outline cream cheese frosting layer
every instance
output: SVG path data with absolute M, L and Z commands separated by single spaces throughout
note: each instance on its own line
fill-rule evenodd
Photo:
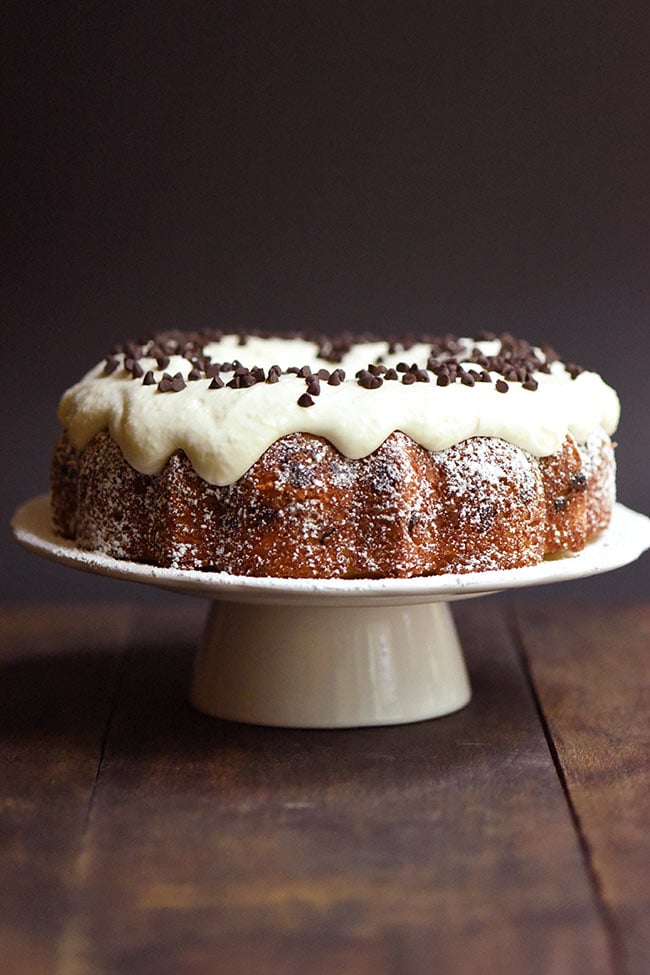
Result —
M 336 364 L 318 356 L 319 346 L 309 340 L 248 337 L 244 347 L 236 334 L 204 345 L 204 353 L 215 362 L 240 362 L 249 368 L 309 366 L 315 374 L 320 368 L 345 370 L 346 379 L 337 387 L 321 381 L 319 393 L 308 408 L 297 404 L 306 387 L 304 378 L 284 371 L 274 383 L 258 382 L 246 388 L 210 388 L 211 378 L 188 379 L 193 364 L 181 355 L 172 355 L 163 371 L 154 356 L 139 359 L 143 372 L 152 371 L 155 382 L 145 384 L 125 368 L 126 353 L 117 354 L 117 367 L 107 375 L 103 361 L 63 395 L 58 414 L 72 444 L 81 451 L 97 433 L 107 428 L 130 464 L 143 474 L 157 474 L 175 451 L 183 449 L 197 473 L 211 484 L 226 485 L 239 479 L 273 442 L 288 434 L 299 432 L 323 436 L 348 458 L 359 458 L 371 454 L 392 432 L 401 431 L 428 450 L 438 451 L 475 436 L 498 437 L 538 457 L 557 452 L 568 433 L 582 444 L 599 428 L 610 436 L 616 429 L 621 408 L 615 391 L 594 372 L 583 371 L 574 378 L 560 361 L 549 362 L 546 371 L 532 373 L 537 389 L 527 389 L 519 382 L 509 382 L 507 394 L 497 390 L 498 373 L 490 373 L 492 381 L 465 385 L 458 379 L 445 386 L 437 385 L 435 374 L 428 372 L 429 382 L 384 381 L 379 388 L 363 388 L 354 375 L 377 361 L 390 368 L 405 360 L 426 366 L 432 348 L 429 344 L 414 345 L 406 351 L 391 352 L 387 342 L 354 343 Z M 480 371 L 480 367 L 462 357 L 478 347 L 485 356 L 498 355 L 501 342 L 463 339 L 454 359 L 466 368 Z M 182 375 L 187 385 L 179 392 L 163 392 L 157 387 L 164 373 Z M 546 356 L 538 349 L 534 351 L 542 367 Z

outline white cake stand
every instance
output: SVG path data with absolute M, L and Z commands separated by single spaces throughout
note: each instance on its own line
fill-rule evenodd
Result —
M 650 518 L 616 504 L 610 528 L 578 555 L 555 559 L 524 569 L 408 579 L 351 580 L 313 580 L 241 577 L 222 573 L 170 569 L 119 560 L 81 549 L 52 533 L 47 495 L 28 501 L 15 515 L 12 524 L 17 541 L 34 553 L 87 571 L 209 597 L 213 600 L 196 660 L 190 700 L 200 710 L 214 716 L 251 723 L 292 727 L 345 727 L 405 723 L 449 714 L 467 704 L 471 695 L 463 655 L 448 605 L 449 601 L 498 591 L 580 578 L 617 568 L 636 560 L 650 545 Z

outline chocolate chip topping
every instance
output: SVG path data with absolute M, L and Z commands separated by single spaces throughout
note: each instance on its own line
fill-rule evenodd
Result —
M 110 375 L 119 367 L 119 361 L 114 355 L 110 355 L 106 357 L 103 373 L 105 375 Z
M 369 333 L 356 336 L 348 333 L 335 337 L 320 337 L 315 340 L 318 356 L 336 364 L 360 342 L 385 342 L 389 353 L 407 352 L 415 346 L 424 344 L 427 348 L 426 369 L 421 363 L 402 360 L 394 368 L 384 365 L 384 354 L 356 374 L 357 383 L 367 389 L 379 388 L 385 379 L 395 381 L 401 377 L 404 385 L 435 380 L 437 385 L 443 387 L 459 382 L 469 388 L 478 382 L 491 382 L 493 376 L 499 377 L 494 388 L 505 393 L 513 382 L 534 393 L 539 385 L 534 373 L 550 373 L 550 364 L 559 360 L 557 353 L 548 345 L 535 346 L 506 332 L 499 335 L 483 331 L 469 341 L 476 343 L 487 341 L 498 343 L 496 354 L 488 355 L 476 345 L 470 346 L 451 333 L 440 337 L 411 334 L 385 339 Z M 145 372 L 140 359 L 154 357 L 160 370 L 168 368 L 172 356 L 183 356 L 192 366 L 187 378 L 188 382 L 220 377 L 222 373 L 234 373 L 227 386 L 237 389 L 246 388 L 258 382 L 277 383 L 283 371 L 278 365 L 266 370 L 254 365 L 250 368 L 239 361 L 213 363 L 205 346 L 224 337 L 221 330 L 186 332 L 172 330 L 156 333 L 140 340 L 116 344 L 105 362 L 102 375 L 109 376 L 119 368 L 121 355 L 123 368 L 134 378 L 141 378 Z M 311 364 L 288 367 L 286 372 L 296 374 L 307 382 L 308 396 L 318 396 L 321 382 L 336 386 L 345 380 L 344 371 L 337 368 L 331 371 L 323 367 L 315 371 Z M 238 346 L 245 348 L 251 336 L 309 340 L 309 336 L 296 332 L 272 335 L 258 330 L 248 330 L 237 335 Z M 164 391 L 185 389 L 185 381 L 179 372 L 173 378 L 164 373 L 157 387 Z M 572 362 L 563 366 L 574 380 L 585 370 Z M 153 385 L 155 381 L 149 378 L 142 384 Z
M 314 401 L 308 393 L 303 393 L 299 398 L 297 402 L 299 406 L 304 407 L 309 407 L 314 405 Z

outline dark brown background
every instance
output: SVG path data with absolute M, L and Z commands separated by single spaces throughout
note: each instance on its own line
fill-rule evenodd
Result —
M 601 371 L 621 392 L 624 414 L 619 432 L 620 498 L 635 508 L 650 511 L 648 447 L 648 264 L 650 215 L 648 115 L 650 20 L 646 3 L 532 4 L 339 2 L 140 4 L 16 4 L 5 21 L 7 81 L 3 188 L 9 238 L 1 312 L 5 337 L 2 524 L 20 501 L 46 488 L 58 396 L 117 339 L 168 326 L 231 326 L 453 330 L 506 329 L 554 343 L 565 356 Z M 3 528 L 1 599 L 130 595 L 124 584 L 81 576 L 18 551 Z M 647 595 L 646 561 L 571 589 L 576 596 Z

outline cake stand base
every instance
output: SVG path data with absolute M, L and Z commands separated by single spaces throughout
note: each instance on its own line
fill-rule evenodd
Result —
M 262 725 L 332 728 L 406 723 L 449 714 L 469 703 L 471 691 L 460 645 L 448 603 L 440 602 L 411 605 L 333 607 L 258 605 L 213 601 L 198 656 L 189 700 L 196 708 L 212 716 Z

